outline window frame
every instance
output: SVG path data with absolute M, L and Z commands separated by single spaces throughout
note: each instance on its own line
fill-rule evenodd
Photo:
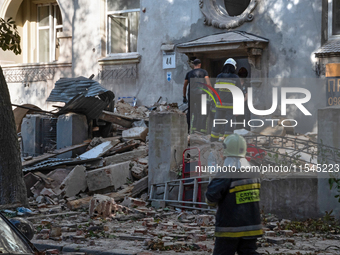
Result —
M 48 63 L 49 62 L 57 61 L 56 56 L 56 44 L 58 39 L 57 38 L 57 30 L 61 28 L 62 29 L 63 29 L 63 25 L 57 25 L 57 10 L 56 5 L 60 9 L 58 3 L 50 3 L 46 4 L 37 4 L 37 26 L 36 24 L 37 30 L 37 62 L 40 62 L 39 49 L 40 49 L 39 40 L 39 31 L 48 29 L 49 31 L 49 54 L 48 52 L 49 59 Z M 39 8 L 44 7 L 45 7 L 48 6 L 49 8 L 49 25 L 40 27 L 39 24 Z
M 328 30 L 328 39 L 340 39 L 340 33 L 334 35 L 333 32 L 333 0 L 328 0 Z
M 118 16 L 121 14 L 123 14 L 135 12 L 140 12 L 141 10 L 140 8 L 130 9 L 115 11 L 108 11 L 107 2 L 106 0 L 106 18 L 107 36 L 106 51 L 108 56 L 110 56 L 123 53 L 135 53 L 138 51 L 129 51 L 129 36 L 130 32 L 129 30 L 130 28 L 129 23 L 130 21 L 128 17 L 124 16 Z M 113 53 L 111 51 L 111 43 L 112 45 L 111 36 L 111 19 L 114 18 L 122 18 L 124 17 L 125 19 L 128 24 L 126 32 L 125 52 Z M 139 28 L 140 21 L 140 17 L 139 15 L 138 26 Z M 138 36 L 137 38 L 137 45 L 138 43 Z

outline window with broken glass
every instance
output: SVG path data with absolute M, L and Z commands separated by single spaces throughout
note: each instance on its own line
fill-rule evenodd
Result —
M 108 33 L 107 50 L 108 54 L 123 53 L 133 52 L 137 52 L 137 47 L 138 31 L 140 15 L 140 0 L 127 0 L 123 1 L 117 0 L 107 0 L 107 35 Z
M 37 36 L 37 46 L 38 44 L 37 58 L 39 62 L 49 62 L 57 60 L 59 55 L 59 42 L 57 36 L 57 32 L 62 32 L 62 19 L 60 9 L 58 4 L 41 4 L 37 6 L 37 31 L 38 29 Z

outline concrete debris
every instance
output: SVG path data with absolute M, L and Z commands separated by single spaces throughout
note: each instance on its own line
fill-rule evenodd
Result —
M 110 150 L 114 146 L 111 141 L 106 141 L 96 146 L 90 150 L 80 155 L 79 158 L 83 160 L 84 159 L 89 159 L 96 158 L 100 157 Z
M 108 197 L 103 195 L 96 194 L 91 200 L 90 202 L 89 209 L 89 215 L 92 216 L 95 214 L 99 215 L 105 218 L 111 216 L 111 214 L 114 214 L 117 210 L 117 205 L 113 198 Z
M 47 188 L 43 188 L 43 189 L 40 193 L 40 195 L 45 196 L 51 197 L 52 198 L 56 197 L 56 195 L 52 190 Z
M 128 139 L 133 139 L 145 141 L 148 133 L 148 128 L 146 127 L 135 127 L 127 130 L 124 130 L 122 134 L 123 139 L 130 140 Z
M 251 134 L 252 132 L 248 130 L 244 129 L 236 129 L 235 131 L 234 129 L 234 134 L 239 134 L 237 135 L 245 136 Z
M 96 191 L 104 189 L 110 187 L 114 187 L 115 191 L 116 190 L 126 183 L 128 178 L 131 179 L 130 170 L 129 166 L 131 161 L 129 161 L 113 165 L 112 165 L 87 172 L 86 181 L 87 179 L 87 185 L 90 191 Z
M 143 158 L 148 155 L 148 151 L 145 149 L 140 148 L 132 151 L 119 154 L 111 156 L 106 157 L 105 160 L 106 165 L 115 164 L 127 161 L 134 160 L 138 160 L 139 158 Z
M 62 190 L 61 194 L 65 197 L 71 197 L 76 195 L 80 193 L 80 192 L 84 192 L 87 188 L 86 172 L 86 168 L 83 166 L 76 166 L 64 180 L 60 186 L 60 190 Z
M 147 126 L 144 120 L 139 120 L 141 121 L 137 121 L 133 122 L 132 127 L 142 127 L 147 128 Z
M 131 170 L 131 172 L 132 176 L 138 180 L 144 177 L 145 175 L 144 169 L 141 167 L 137 165 L 134 165 Z
M 108 251 L 112 249 L 124 249 L 126 254 L 157 254 L 162 253 L 171 254 L 179 252 L 190 255 L 211 254 L 214 246 L 214 232 L 215 216 L 211 214 L 204 214 L 199 212 L 180 210 L 170 206 L 160 209 L 149 208 L 146 212 L 147 203 L 141 199 L 126 197 L 122 203 L 117 202 L 113 197 L 96 194 L 91 199 L 86 211 L 73 212 L 67 211 L 56 214 L 50 214 L 46 208 L 38 209 L 37 204 L 30 198 L 30 204 L 33 210 L 42 214 L 28 219 L 33 223 L 36 233 L 31 242 L 40 245 L 50 245 L 49 250 L 64 246 L 63 251 L 71 251 L 71 247 L 90 246 L 94 250 Z M 279 219 L 271 214 L 262 216 L 264 236 L 258 239 L 257 245 L 259 254 L 306 254 L 323 254 L 326 248 L 333 245 L 338 246 L 340 235 L 335 231 L 305 233 L 303 229 L 299 232 L 295 229 L 287 229 L 294 225 L 299 226 L 314 226 L 310 219 L 305 222 L 294 222 L 287 219 Z M 338 254 L 338 250 L 327 248 L 327 254 Z M 59 207 L 55 205 L 48 210 Z M 273 227 L 277 229 L 271 230 L 267 227 Z M 138 250 L 138 253 L 131 251 Z
M 130 207 L 128 208 L 142 207 L 140 206 L 145 207 L 148 203 L 140 199 L 133 198 L 129 197 L 125 197 L 123 202 L 120 204 L 123 206 Z
M 252 131 L 253 133 L 262 135 L 279 136 L 285 136 L 286 132 L 285 128 L 282 126 L 276 126 L 272 127 L 271 124 L 266 124 L 268 125 L 264 125 L 261 127 L 257 128 Z

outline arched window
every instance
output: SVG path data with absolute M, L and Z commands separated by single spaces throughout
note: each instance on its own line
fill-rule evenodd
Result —
M 4 4 L 1 7 L 0 13 L 2 17 L 7 18 L 11 17 L 15 20 L 21 40 L 22 55 L 12 56 L 15 54 L 4 52 L 0 57 L 0 62 L 11 64 L 20 63 L 46 63 L 58 60 L 59 54 L 59 45 L 58 32 L 62 32 L 63 28 L 62 19 L 62 15 L 57 0 L 5 0 Z

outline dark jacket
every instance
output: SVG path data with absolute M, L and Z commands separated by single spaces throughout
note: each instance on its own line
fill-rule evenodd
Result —
M 216 84 L 225 84 L 236 86 L 239 88 L 241 88 L 240 80 L 238 76 L 236 74 L 232 73 L 221 73 L 217 76 L 216 80 Z M 224 88 L 216 88 L 216 86 L 215 84 L 215 89 L 216 89 L 221 99 L 223 106 L 232 106 L 233 104 L 233 99 L 232 94 L 228 89 Z M 228 109 L 232 109 L 232 107 L 228 107 Z M 218 109 L 221 106 L 217 106 Z
M 236 238 L 241 237 L 254 238 L 262 236 L 262 229 L 259 204 L 260 196 L 260 179 L 258 178 L 247 179 L 243 178 L 223 178 L 223 173 L 217 173 L 217 175 L 210 183 L 207 190 L 206 195 L 208 205 L 218 205 L 216 217 L 215 237 L 225 237 Z

